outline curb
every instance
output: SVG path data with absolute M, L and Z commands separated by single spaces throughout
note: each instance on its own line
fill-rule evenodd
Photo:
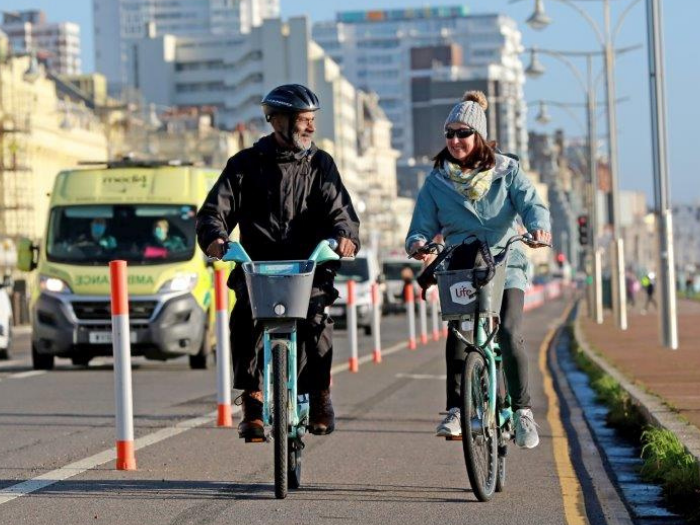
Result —
M 574 336 L 585 355 L 606 373 L 618 382 L 621 388 L 627 392 L 633 402 L 638 408 L 642 416 L 649 424 L 669 431 L 676 435 L 689 454 L 694 457 L 696 464 L 700 467 L 700 429 L 680 419 L 675 412 L 658 397 L 645 392 L 633 383 L 617 369 L 601 356 L 593 351 L 586 340 L 580 325 L 581 310 L 579 310 L 574 323 Z
M 567 307 L 565 316 L 558 325 L 556 334 L 552 340 L 547 352 L 547 366 L 552 377 L 561 408 L 562 414 L 567 414 L 568 424 L 563 425 L 568 435 L 574 467 L 585 494 L 592 494 L 591 500 L 595 500 L 598 508 L 589 505 L 587 496 L 586 511 L 591 523 L 603 522 L 610 525 L 633 525 L 633 521 L 626 506 L 606 470 L 604 455 L 599 449 L 599 445 L 591 430 L 585 413 L 572 389 L 568 378 L 561 368 L 555 345 L 571 316 L 571 307 L 576 305 L 576 301 L 572 299 Z

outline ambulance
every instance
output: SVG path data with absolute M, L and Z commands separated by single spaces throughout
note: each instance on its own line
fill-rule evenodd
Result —
M 196 244 L 195 217 L 198 208 L 219 176 L 220 171 L 171 162 L 141 162 L 125 159 L 111 163 L 91 165 L 58 173 L 54 184 L 45 235 L 39 246 L 24 238 L 18 249 L 18 267 L 25 271 L 37 270 L 31 300 L 32 333 L 31 337 L 33 368 L 44 370 L 53 369 L 56 357 L 71 359 L 72 364 L 86 366 L 96 356 L 112 356 L 109 262 L 113 260 L 127 261 L 131 354 L 159 361 L 188 355 L 191 369 L 206 368 L 214 337 L 213 267 Z

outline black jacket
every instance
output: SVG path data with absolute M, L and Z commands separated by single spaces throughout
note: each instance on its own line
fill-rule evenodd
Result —
M 253 147 L 244 150 L 231 157 L 218 180 L 212 188 L 197 215 L 196 228 L 199 245 L 204 251 L 214 239 L 221 237 L 226 240 L 233 229 L 239 227 L 240 241 L 253 260 L 286 260 L 307 258 L 321 239 L 344 237 L 352 240 L 359 250 L 359 220 L 333 159 L 329 154 L 313 145 L 308 152 L 295 152 L 279 148 L 273 134 L 259 140 Z

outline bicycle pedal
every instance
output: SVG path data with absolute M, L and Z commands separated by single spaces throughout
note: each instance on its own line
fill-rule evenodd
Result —
M 270 441 L 270 437 L 269 435 L 265 435 L 261 436 L 258 435 L 254 436 L 238 436 L 244 438 L 246 444 L 247 443 L 264 443 Z

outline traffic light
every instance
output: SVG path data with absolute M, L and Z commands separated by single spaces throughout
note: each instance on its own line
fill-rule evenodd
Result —
M 560 252 L 556 255 L 556 261 L 559 268 L 563 268 L 564 264 L 566 261 L 566 257 L 564 253 Z
M 589 244 L 589 228 L 588 215 L 580 215 L 577 220 L 578 224 L 578 233 L 579 241 L 580 245 L 584 246 Z

